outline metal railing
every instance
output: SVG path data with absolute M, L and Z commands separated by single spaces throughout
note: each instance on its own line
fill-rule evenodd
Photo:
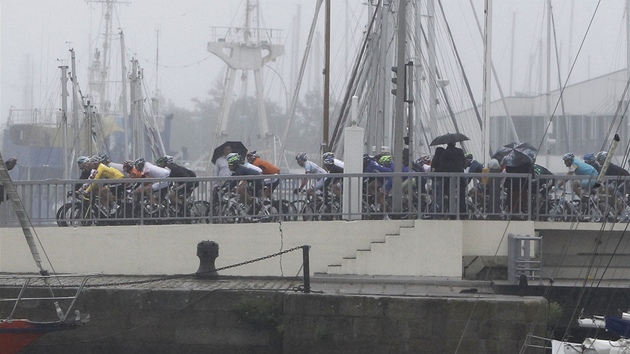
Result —
M 431 219 L 510 220 L 612 222 L 627 221 L 629 211 L 626 185 L 630 185 L 630 178 L 608 177 L 603 181 L 603 187 L 592 191 L 588 189 L 594 180 L 581 176 L 533 176 L 526 174 L 489 173 L 485 174 L 443 173 L 363 173 L 359 174 L 292 175 L 150 179 L 88 180 L 96 186 L 111 190 L 112 194 L 89 194 L 73 192 L 87 180 L 15 181 L 16 187 L 33 224 L 37 226 L 73 226 L 153 224 L 178 223 L 226 223 L 335 220 L 344 219 L 380 219 L 384 218 Z M 9 203 L 5 202 L 0 205 L 0 226 L 17 226 L 18 222 Z M 402 178 L 402 197 L 399 205 L 393 205 L 393 180 Z M 151 187 L 141 191 L 138 187 L 160 184 L 171 186 L 151 194 Z M 174 186 L 181 186 L 179 192 L 174 190 Z M 266 188 L 274 193 L 262 192 Z M 582 191 L 582 198 L 576 196 Z M 115 193 L 116 197 L 108 200 Z

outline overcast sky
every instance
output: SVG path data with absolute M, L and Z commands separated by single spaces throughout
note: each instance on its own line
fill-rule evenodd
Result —
M 124 30 L 128 53 L 137 57 L 145 70 L 145 80 L 150 90 L 157 86 L 166 98 L 181 106 L 192 109 L 191 98 L 205 98 L 214 81 L 220 78 L 225 65 L 206 50 L 211 26 L 243 26 L 245 0 L 131 0 L 119 5 L 112 31 Z M 0 124 L 4 124 L 10 106 L 24 108 L 30 105 L 43 108 L 52 95 L 57 95 L 59 65 L 69 65 L 68 50 L 74 48 L 77 57 L 79 81 L 83 88 L 87 88 L 87 65 L 89 56 L 94 50 L 90 41 L 98 32 L 101 8 L 100 3 L 81 0 L 1 0 Z M 595 10 L 599 6 L 572 77 L 572 83 L 625 68 L 625 0 L 554 0 L 556 37 L 560 45 L 560 64 L 565 77 L 571 60 L 577 53 Z M 495 0 L 493 10 L 493 60 L 500 74 L 504 91 L 537 91 L 540 86 L 540 74 L 532 80 L 532 62 L 539 53 L 540 39 L 546 41 L 545 0 Z M 481 88 L 483 48 L 468 0 L 448 0 L 443 3 L 467 70 L 476 91 Z M 358 44 L 368 13 L 364 0 L 333 0 L 333 64 L 334 68 L 344 68 L 343 57 L 346 45 L 352 48 Z M 283 30 L 284 41 L 289 37 L 298 2 L 301 5 L 301 37 L 306 38 L 316 0 L 260 0 L 261 26 Z M 345 25 L 352 28 L 354 41 L 343 42 Z M 515 42 L 513 79 L 510 83 L 512 43 Z M 480 14 L 483 0 L 472 0 Z M 282 73 L 286 85 L 290 85 L 288 71 Z M 159 31 L 159 57 L 156 53 L 158 29 Z M 156 57 L 160 61 L 156 75 Z M 34 102 L 27 102 L 32 95 Z

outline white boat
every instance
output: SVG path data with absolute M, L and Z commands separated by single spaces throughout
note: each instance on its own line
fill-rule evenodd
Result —
M 630 339 L 624 338 L 615 341 L 587 338 L 581 343 L 573 343 L 562 341 L 552 340 L 552 354 L 577 354 L 581 353 L 604 354 L 625 354 L 630 353 Z
M 603 316 L 595 316 L 592 318 L 582 318 L 578 319 L 578 323 L 579 327 L 588 328 L 605 328 L 605 320 Z

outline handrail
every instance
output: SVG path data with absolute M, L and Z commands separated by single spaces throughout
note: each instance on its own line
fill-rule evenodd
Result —
M 207 223 L 318 220 L 340 219 L 349 215 L 367 219 L 377 219 L 388 211 L 383 212 L 380 192 L 383 184 L 395 177 L 400 177 L 413 182 L 402 192 L 409 197 L 402 198 L 405 205 L 402 209 L 406 218 L 480 219 L 554 221 L 570 221 L 585 220 L 599 222 L 614 220 L 623 221 L 627 202 L 625 185 L 630 186 L 630 177 L 607 176 L 603 181 L 607 188 L 590 197 L 589 201 L 579 201 L 572 189 L 573 183 L 588 180 L 587 176 L 571 176 L 492 173 L 439 173 L 404 172 L 394 173 L 310 174 L 293 174 L 221 177 L 121 179 L 114 182 L 128 184 L 165 182 L 177 183 L 194 182 L 199 185 L 192 193 L 190 202 L 209 209 L 207 215 L 195 215 L 188 209 L 180 213 L 160 215 L 161 222 Z M 68 180 L 14 181 L 19 195 L 29 212 L 32 222 L 38 226 L 57 226 L 57 212 L 65 204 L 82 203 L 81 199 L 68 198 L 67 193 L 75 190 L 75 186 L 87 180 L 72 179 Z M 234 195 L 217 193 L 216 187 L 226 182 L 236 183 L 242 180 L 250 183 L 276 177 L 280 181 L 271 201 L 259 203 L 274 203 L 275 213 L 280 215 L 269 218 L 247 218 L 246 210 L 237 211 L 243 215 L 229 217 L 221 213 L 228 203 L 236 205 L 245 203 Z M 364 185 L 364 194 L 347 196 L 359 200 L 360 210 L 340 211 L 343 207 L 341 197 L 332 211 L 322 202 L 318 210 L 310 210 L 311 217 L 303 216 L 303 204 L 307 202 L 305 195 L 292 193 L 306 179 L 308 187 L 323 178 L 338 178 L 352 184 L 363 184 L 367 180 L 379 180 L 372 185 Z M 88 208 L 97 209 L 100 205 L 97 200 L 84 201 L 86 205 L 73 216 L 68 226 L 80 226 L 108 224 L 90 210 L 91 215 L 81 214 Z M 145 212 L 133 216 L 131 212 L 123 216 L 107 217 L 107 222 L 126 220 L 133 224 L 151 223 L 153 217 Z M 15 218 L 8 203 L 0 205 L 0 227 L 16 226 Z M 111 184 L 113 180 L 89 180 L 100 186 Z M 139 201 L 129 201 L 125 208 L 137 208 Z M 523 186 L 527 186 L 519 197 L 513 191 Z M 565 190 L 549 187 L 558 185 L 563 180 Z M 466 191 L 463 195 L 457 192 L 466 182 Z M 181 201 L 183 208 L 190 208 L 190 203 Z M 624 190 L 614 190 L 612 186 L 623 186 Z M 142 193 L 136 197 L 143 198 L 148 197 Z M 171 204 L 174 211 L 179 206 Z

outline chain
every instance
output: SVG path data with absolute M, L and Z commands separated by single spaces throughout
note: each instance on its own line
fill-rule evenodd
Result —
M 137 285 L 174 279 L 183 278 L 204 274 L 196 272 L 194 273 L 168 276 L 152 279 L 147 279 L 134 281 L 114 282 L 99 284 L 85 284 L 84 288 L 111 287 L 112 286 Z M 296 246 L 296 247 L 273 254 L 262 257 L 239 263 L 215 269 L 218 271 L 232 268 L 253 263 L 255 262 L 264 260 L 279 256 L 283 254 L 295 251 L 304 247 L 310 247 L 308 246 Z M 72 286 L 66 285 L 31 285 L 32 288 L 44 287 L 63 288 Z M 0 287 L 13 287 L 16 285 L 0 284 Z
M 227 269 L 232 268 L 243 265 L 250 264 L 255 262 L 264 260 L 272 258 L 290 252 L 300 249 L 304 247 L 309 247 L 307 246 L 296 246 L 296 247 L 283 251 L 273 254 L 259 258 L 228 266 L 215 269 L 218 271 Z M 192 273 L 195 274 L 199 274 L 197 273 Z

